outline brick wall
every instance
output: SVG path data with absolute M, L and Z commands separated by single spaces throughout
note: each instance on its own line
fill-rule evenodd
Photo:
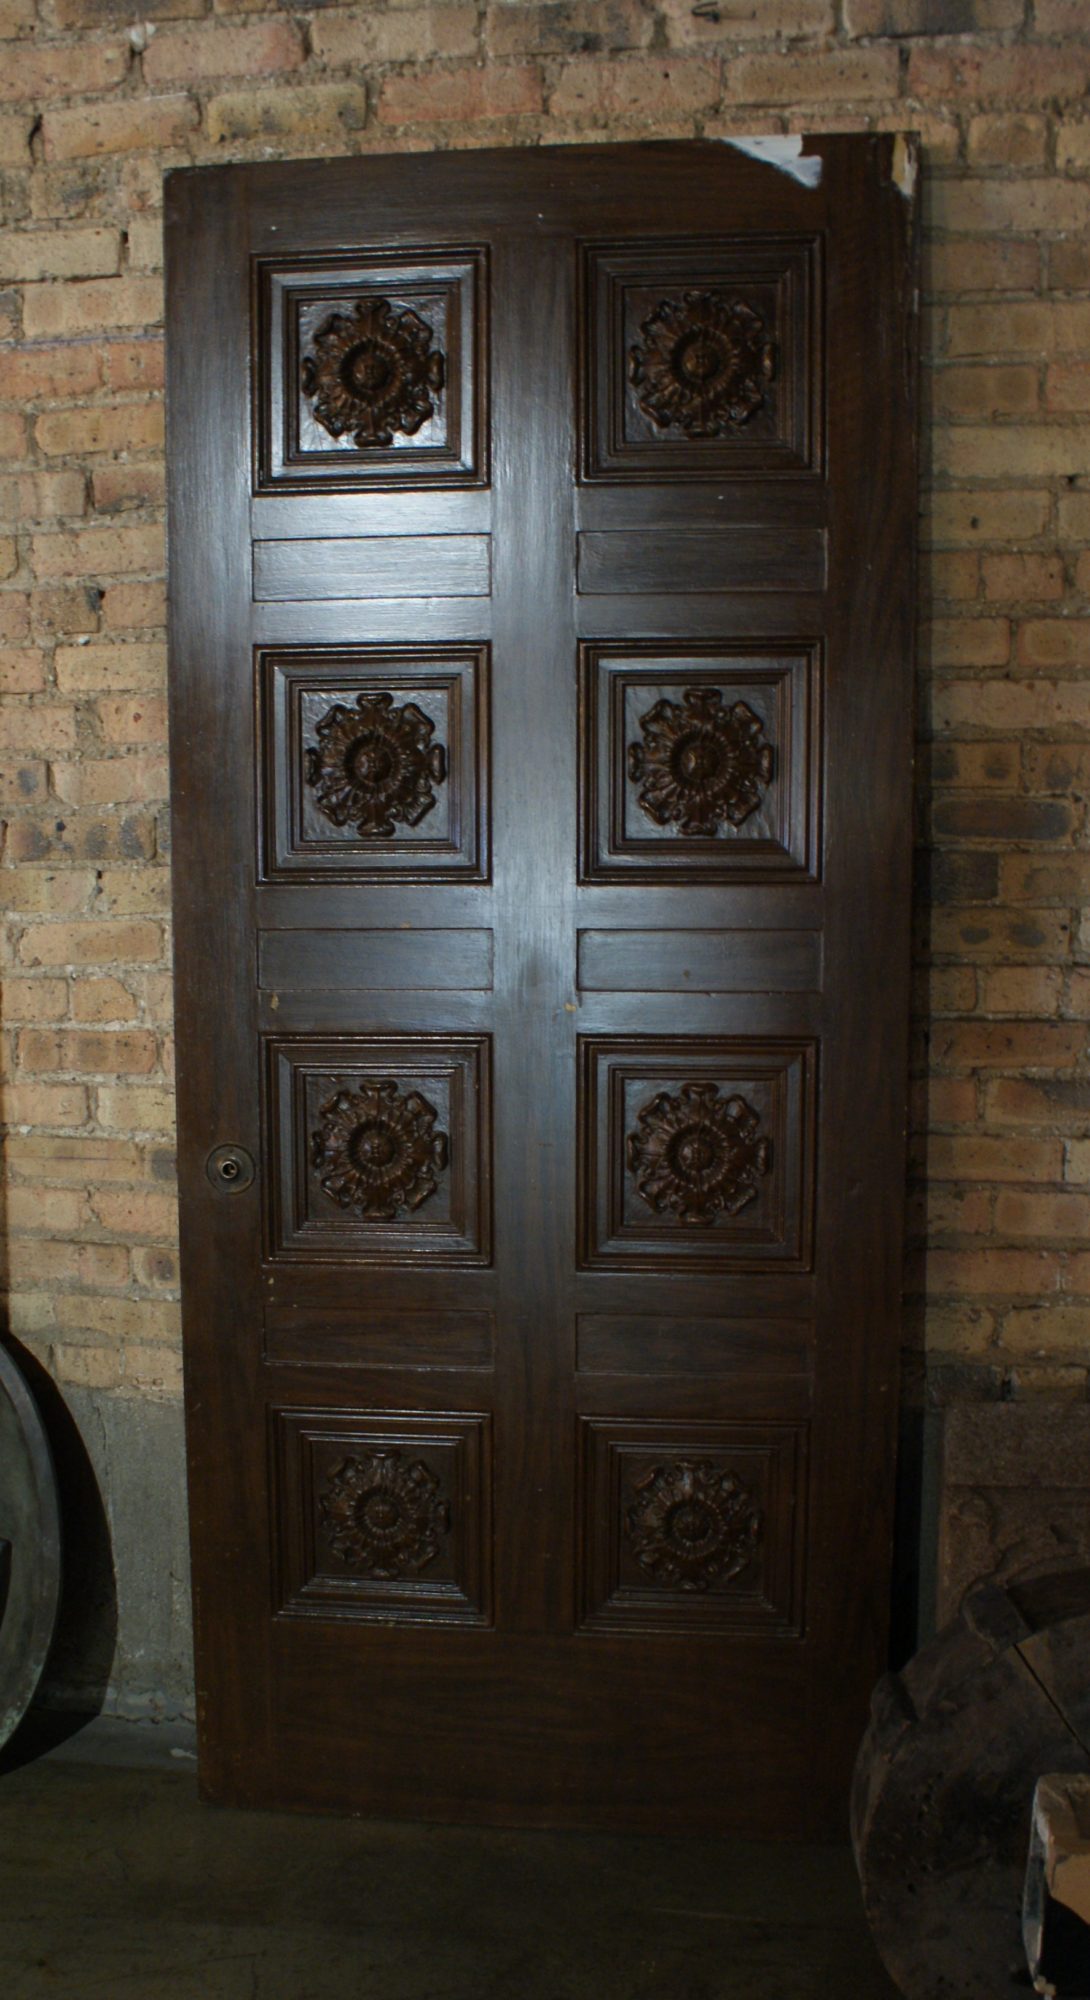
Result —
M 175 1404 L 180 1392 L 173 1191 L 163 617 L 160 177 L 174 164 L 310 154 L 756 131 L 917 128 L 924 136 L 926 244 L 918 1021 L 907 1328 L 910 1395 L 933 1402 L 1012 1398 L 1085 1403 L 1090 1362 L 1090 919 L 1082 915 L 1090 871 L 1090 146 L 1089 0 L 426 0 L 276 13 L 261 0 L 148 0 L 141 19 L 121 0 L 0 0 L 0 344 L 0 740 L 3 746 L 2 1090 L 7 1134 L 6 1236 L 11 1329 L 88 1409 Z M 175 1455 L 164 1473 L 175 1499 L 182 1475 Z

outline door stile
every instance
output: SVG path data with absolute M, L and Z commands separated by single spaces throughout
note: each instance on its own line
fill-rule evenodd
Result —
M 575 394 L 569 342 L 574 310 L 572 258 L 564 237 L 535 237 L 526 229 L 497 236 L 493 247 L 494 341 L 494 548 L 493 603 L 495 712 L 496 1157 L 519 1163 L 515 1176 L 497 1175 L 496 1255 L 498 1288 L 496 1509 L 497 1621 L 502 1629 L 555 1634 L 572 1628 L 572 1523 L 563 1498 L 573 1492 L 574 1437 L 572 1412 L 574 1219 L 572 1201 L 575 1118 L 575 659 L 571 477 Z
M 215 192 L 201 175 L 184 170 L 167 178 L 167 275 L 194 335 L 173 341 L 167 363 L 168 466 L 173 584 L 169 602 L 171 779 L 175 829 L 172 870 L 175 927 L 180 1219 L 189 1493 L 192 1531 L 197 1714 L 203 1788 L 244 1795 L 264 1757 L 269 1728 L 269 1673 L 261 1632 L 269 1617 L 270 1588 L 264 1459 L 246 1447 L 261 1400 L 261 1178 L 237 1194 L 209 1180 L 205 1162 L 215 1147 L 233 1143 L 260 1161 L 253 869 L 254 771 L 250 737 L 253 705 L 249 547 L 249 247 L 246 190 L 241 176 Z
M 819 1345 L 814 1424 L 815 1567 L 829 1585 L 811 1609 L 816 1655 L 845 1664 L 847 1712 L 863 1712 L 876 1666 L 886 1657 L 888 1594 L 858 1589 L 858 1577 L 889 1577 L 899 1354 L 908 1021 L 909 933 L 912 709 L 911 657 L 915 582 L 914 538 L 897 532 L 915 516 L 915 403 L 912 208 L 888 175 L 892 141 L 874 141 L 875 164 L 867 179 L 844 171 L 844 156 L 835 152 L 825 168 L 843 234 L 829 273 L 828 323 L 837 327 L 841 351 L 828 368 L 830 552 L 826 726 L 825 947 L 828 966 L 853 970 L 827 990 L 822 1041 L 823 1080 L 815 1238 Z M 829 1743 L 819 1706 L 812 1717 L 815 1769 L 844 1755 Z M 909 346 L 891 362 L 889 313 L 878 308 L 893 295 L 903 300 L 895 331 Z M 868 481 L 851 478 L 846 468 L 866 463 L 875 470 Z

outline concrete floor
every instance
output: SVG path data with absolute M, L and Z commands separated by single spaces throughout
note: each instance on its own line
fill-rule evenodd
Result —
M 756 2000 L 888 2000 L 895 1992 L 876 1959 L 862 1915 L 850 1855 L 843 1849 L 768 1848 L 753 1843 L 497 1832 L 212 1810 L 198 1803 L 188 1734 L 99 1720 L 44 1755 L 0 1765 L 0 1991 L 7 2000 L 444 2000 Z

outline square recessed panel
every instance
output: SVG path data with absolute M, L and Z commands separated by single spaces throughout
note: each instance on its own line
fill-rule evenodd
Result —
M 582 1419 L 580 1520 L 581 1622 L 591 1629 L 799 1636 L 802 1630 L 807 1438 L 806 1425 Z
M 750 644 L 695 644 L 676 649 L 654 644 L 585 644 L 581 649 L 581 876 L 584 881 L 638 882 L 816 878 L 820 872 L 821 644 L 782 642 L 763 651 Z
M 822 470 L 819 246 L 816 239 L 784 237 L 739 240 L 726 238 L 588 247 L 584 263 L 585 354 L 583 472 L 587 480 L 665 480 L 776 473 L 818 473 Z
M 262 262 L 257 269 L 256 490 L 260 492 L 478 485 L 487 483 L 487 252 L 441 248 L 400 253 L 363 249 L 350 258 Z
M 278 1608 L 282 1614 L 402 1623 L 490 1623 L 490 1419 L 484 1414 L 409 1415 L 337 1409 L 280 1408 L 271 1412 Z
M 347 1259 L 354 1264 L 434 1261 L 481 1265 L 490 1261 L 490 1042 L 486 1036 L 360 1036 L 323 1039 L 286 1036 L 267 1045 L 267 1131 L 270 1254 L 320 1263 Z
M 265 652 L 258 659 L 262 879 L 484 881 L 488 879 L 488 789 L 489 647 L 424 645 Z
M 776 1039 L 648 1036 L 580 1039 L 580 1145 L 579 1246 L 582 1267 L 692 1271 L 810 1269 L 813 1192 L 813 1137 L 817 1052 L 815 1042 Z

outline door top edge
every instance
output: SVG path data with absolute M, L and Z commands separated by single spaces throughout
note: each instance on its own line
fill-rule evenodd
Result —
M 519 157 L 527 180 L 537 171 L 544 181 L 598 167 L 603 173 L 653 153 L 662 168 L 690 166 L 695 155 L 709 161 L 718 157 L 745 181 L 783 186 L 789 174 L 774 155 L 757 157 L 745 151 L 746 140 L 799 139 L 804 157 L 817 157 L 829 168 L 871 158 L 879 181 L 897 177 L 897 155 L 917 145 L 919 135 L 907 124 L 903 131 L 876 133 L 852 132 L 785 135 L 757 131 L 720 138 L 648 139 L 531 146 L 496 146 L 457 152 L 439 149 L 410 153 L 396 151 L 174 167 L 163 176 L 167 201 L 210 187 L 268 192 L 287 177 L 295 190 L 302 181 L 365 177 L 381 183 L 395 168 L 403 185 L 425 182 L 441 170 L 444 185 L 460 184 L 470 188 L 494 171 L 497 163 Z M 813 194 L 817 187 L 800 190 Z

